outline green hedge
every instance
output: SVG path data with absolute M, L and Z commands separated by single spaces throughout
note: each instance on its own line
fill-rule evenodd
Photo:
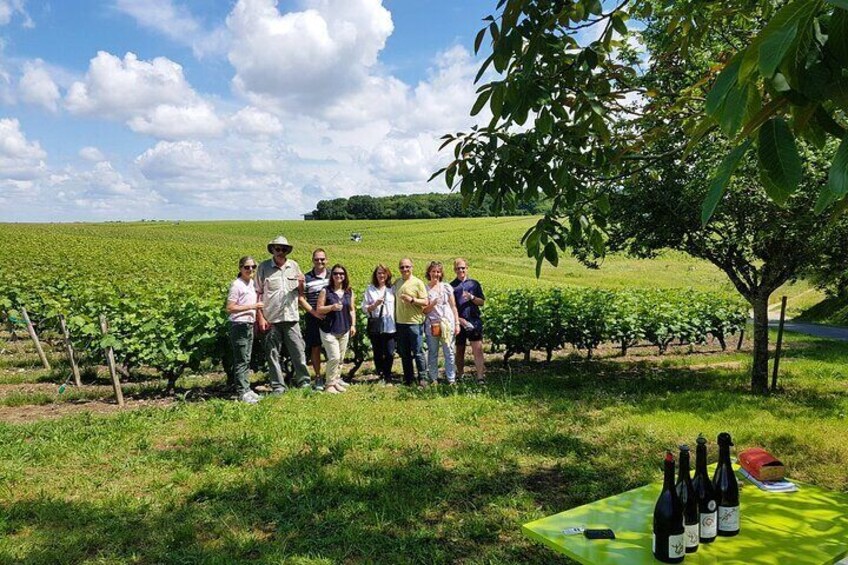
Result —
M 661 355 L 673 341 L 691 344 L 703 344 L 712 336 L 726 349 L 726 336 L 740 332 L 748 320 L 747 308 L 742 302 L 713 294 L 688 290 L 637 290 L 615 291 L 580 288 L 529 291 L 516 289 L 491 292 L 484 308 L 485 334 L 496 350 L 503 350 L 505 360 L 516 354 L 524 354 L 527 359 L 531 351 L 545 351 L 549 360 L 554 351 L 568 344 L 586 352 L 589 358 L 602 343 L 615 343 L 625 354 L 629 348 L 643 341 L 655 345 Z

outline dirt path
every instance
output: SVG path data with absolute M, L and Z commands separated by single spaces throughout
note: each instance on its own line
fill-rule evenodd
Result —
M 788 320 L 784 326 L 785 330 L 823 338 L 833 339 L 841 341 L 848 341 L 848 328 L 836 326 L 799 322 Z M 769 326 L 776 329 L 779 325 L 779 320 L 770 320 Z

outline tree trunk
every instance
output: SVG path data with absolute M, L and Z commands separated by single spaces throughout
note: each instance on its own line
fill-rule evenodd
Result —
M 760 292 L 749 299 L 753 308 L 754 318 L 753 343 L 753 365 L 751 379 L 751 389 L 754 394 L 768 394 L 768 360 L 769 356 L 768 345 L 769 340 L 768 329 L 768 302 L 769 294 L 765 292 Z

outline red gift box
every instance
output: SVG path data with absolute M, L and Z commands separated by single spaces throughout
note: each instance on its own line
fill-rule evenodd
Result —
M 762 448 L 750 448 L 738 453 L 739 465 L 757 479 L 763 481 L 774 481 L 783 479 L 785 474 L 785 469 L 784 464 Z

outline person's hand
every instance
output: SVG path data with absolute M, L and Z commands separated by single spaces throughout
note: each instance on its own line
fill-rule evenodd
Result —
M 298 291 L 302 294 L 305 290 L 305 276 L 301 273 L 302 274 L 298 274 L 297 278 L 298 284 Z
M 383 298 L 379 298 L 375 300 L 373 304 L 375 308 L 375 309 L 382 305 L 384 301 L 384 299 Z
M 268 331 L 270 327 L 270 324 L 263 318 L 265 317 L 261 317 L 258 319 L 258 323 L 259 331 L 263 333 Z
M 261 302 L 258 302 L 253 305 L 253 309 L 257 310 L 263 308 L 264 306 L 265 305 Z
M 402 300 L 408 304 L 411 304 L 414 300 L 414 299 L 411 295 L 407 294 L 403 294 L 401 297 Z
M 459 334 L 460 332 L 460 327 L 458 324 L 454 326 L 453 331 L 453 332 L 455 336 Z
M 342 311 L 344 307 L 344 305 L 340 303 L 333 304 L 335 312 L 336 311 Z
M 352 326 L 350 330 L 350 335 L 351 337 L 355 336 L 357 331 L 355 326 Z
M 464 290 L 462 296 L 463 296 L 463 300 L 468 301 L 469 301 L 473 300 L 474 296 L 469 292 Z

